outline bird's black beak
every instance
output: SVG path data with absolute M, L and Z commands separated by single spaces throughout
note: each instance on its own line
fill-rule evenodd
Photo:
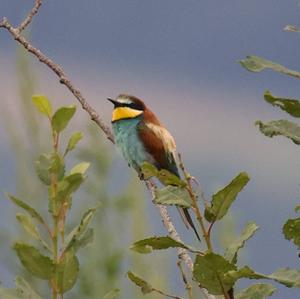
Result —
M 119 104 L 118 103 L 116 100 L 109 98 L 106 99 L 111 102 L 115 107 Z

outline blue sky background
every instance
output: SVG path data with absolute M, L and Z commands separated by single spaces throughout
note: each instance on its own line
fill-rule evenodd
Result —
M 111 0 L 107 1 L 51 0 L 44 3 L 41 10 L 32 25 L 31 37 L 34 44 L 63 66 L 65 70 L 104 119 L 110 120 L 111 107 L 104 99 L 109 96 L 113 97 L 122 92 L 127 92 L 143 98 L 172 132 L 191 172 L 199 179 L 208 196 L 218 188 L 227 183 L 241 171 L 247 171 L 251 177 L 251 181 L 234 205 L 233 211 L 239 220 L 238 227 L 239 231 L 247 221 L 254 220 L 262 227 L 254 239 L 248 243 L 246 259 L 257 271 L 269 273 L 279 267 L 299 268 L 299 260 L 294 246 L 283 238 L 280 232 L 283 223 L 289 217 L 293 217 L 293 208 L 299 201 L 300 164 L 298 147 L 284 138 L 268 139 L 260 134 L 253 123 L 258 119 L 290 118 L 263 102 L 262 93 L 269 88 L 274 94 L 299 98 L 300 86 L 298 80 L 270 72 L 251 74 L 241 68 L 237 61 L 250 54 L 258 55 L 283 64 L 291 68 L 300 69 L 299 34 L 282 31 L 286 24 L 299 25 L 300 6 L 298 1 L 266 1 L 164 0 Z M 15 43 L 6 32 L 0 31 L 0 98 L 14 113 L 15 83 Z M 40 85 L 37 91 L 66 104 L 74 103 L 74 99 L 47 69 L 36 62 Z M 14 187 L 14 177 L 4 128 L 0 128 L 0 190 Z M 31 1 L 0 0 L 0 15 L 5 15 L 14 23 L 18 23 L 31 7 Z M 273 298 L 296 298 L 300 291 L 278 287 L 280 291 Z M 163 232 L 159 219 L 153 207 L 149 205 L 154 233 Z M 119 156 L 117 165 L 120 173 L 129 172 L 126 164 Z M 79 121 L 87 118 L 84 112 L 79 112 Z M 6 211 L 2 208 L 0 215 L 5 216 Z M 20 120 L 16 119 L 16 125 L 21 125 Z M 180 230 L 184 233 L 184 229 L 178 224 Z

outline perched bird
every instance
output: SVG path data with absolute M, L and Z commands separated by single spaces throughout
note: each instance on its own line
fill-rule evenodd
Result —
M 153 112 L 145 105 L 143 101 L 133 96 L 125 94 L 121 94 L 115 100 L 108 98 L 109 101 L 113 103 L 114 107 L 112 118 L 112 125 L 116 144 L 120 149 L 125 159 L 130 166 L 134 168 L 142 180 L 141 165 L 145 162 L 152 164 L 159 169 L 165 169 L 180 178 L 176 161 L 176 145 L 174 139 L 167 129 L 163 126 Z M 198 239 L 200 238 L 187 208 L 178 208 L 179 211 L 185 224 L 193 229 Z

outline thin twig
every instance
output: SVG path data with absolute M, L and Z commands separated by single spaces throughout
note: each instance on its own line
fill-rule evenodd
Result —
M 162 291 L 158 289 L 152 288 L 152 291 L 156 292 L 166 297 L 176 299 L 183 299 L 183 298 L 176 296 L 172 296 L 174 295 L 167 294 Z
M 29 13 L 27 17 L 24 20 L 17 28 L 19 33 L 21 33 L 31 22 L 34 16 L 38 11 L 42 3 L 41 0 L 36 0 L 35 3 L 34 7 L 32 9 Z
M 177 265 L 180 271 L 182 279 L 185 285 L 185 290 L 186 288 L 189 298 L 189 299 L 193 299 L 192 288 L 192 287 L 189 283 L 184 272 L 183 268 L 181 264 L 181 263 L 180 259 L 177 263 Z
M 156 206 L 159 210 L 163 223 L 167 230 L 170 236 L 175 240 L 182 243 L 182 241 L 173 224 L 170 217 L 166 207 L 162 205 L 156 205 Z M 180 257 L 186 264 L 192 273 L 193 271 L 193 262 L 187 250 L 183 248 L 178 248 L 178 253 Z M 149 180 L 150 181 L 146 181 L 146 185 L 151 194 L 151 198 L 155 198 L 155 190 L 156 186 L 153 182 Z
M 200 209 L 198 205 L 196 196 L 192 188 L 191 181 L 192 177 L 191 176 L 186 170 L 180 153 L 178 153 L 179 162 L 179 166 L 184 174 L 187 184 L 186 189 L 188 192 L 192 200 L 193 206 L 197 219 L 200 224 L 202 232 L 206 242 L 208 250 L 212 251 L 212 246 L 211 241 L 206 229 L 202 215 Z

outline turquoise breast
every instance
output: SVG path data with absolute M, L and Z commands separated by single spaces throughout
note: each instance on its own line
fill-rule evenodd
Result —
M 139 172 L 141 164 L 146 161 L 150 163 L 154 163 L 154 159 L 145 149 L 143 144 L 140 140 L 138 134 L 138 125 L 141 121 L 141 118 L 137 117 L 132 119 L 125 119 L 114 122 L 112 125 L 114 133 L 116 145 L 121 151 L 126 161 L 134 168 Z

